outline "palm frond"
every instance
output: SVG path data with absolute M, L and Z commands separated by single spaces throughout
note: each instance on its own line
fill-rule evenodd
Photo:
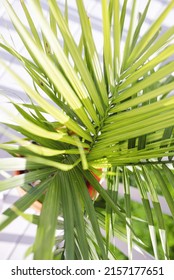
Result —
M 48 20 L 46 17 L 40 1 L 31 0 L 28 4 L 21 0 L 21 6 L 29 26 L 24 25 L 9 0 L 1 0 L 28 54 L 27 56 L 22 54 L 3 37 L 1 38 L 0 47 L 19 60 L 32 81 L 31 84 L 0 60 L 0 64 L 17 82 L 29 98 L 29 103 L 8 100 L 18 112 L 17 116 L 3 108 L 13 122 L 2 122 L 23 136 L 19 138 L 7 132 L 9 142 L 0 144 L 0 148 L 11 154 L 14 158 L 2 158 L 0 164 L 0 169 L 4 171 L 13 171 L 17 169 L 24 172 L 0 182 L 0 191 L 21 186 L 27 193 L 1 215 L 0 228 L 3 229 L 19 215 L 38 225 L 34 246 L 29 251 L 34 251 L 34 259 L 116 259 L 119 251 L 113 242 L 115 236 L 121 240 L 126 241 L 128 246 L 127 255 L 130 260 L 134 250 L 150 253 L 157 259 L 170 259 L 170 254 L 165 219 L 158 195 L 163 195 L 169 207 L 172 217 L 174 217 L 173 167 L 174 147 L 173 119 L 174 98 L 171 94 L 174 88 L 173 65 L 173 53 L 174 26 L 169 27 L 164 33 L 160 32 L 162 23 L 174 7 L 174 1 L 170 1 L 164 10 L 146 32 L 142 34 L 143 27 L 152 1 L 148 0 L 139 17 L 136 11 L 136 0 L 132 0 L 132 9 L 126 39 L 123 43 L 123 33 L 129 4 L 127 0 L 122 2 L 118 0 L 101 0 L 101 19 L 103 30 L 102 60 L 100 58 L 93 35 L 93 28 L 82 0 L 76 1 L 80 24 L 80 41 L 76 42 L 69 26 L 68 11 L 68 1 L 65 1 L 65 9 L 63 14 L 56 0 L 48 0 Z M 24 211 L 35 201 L 43 196 L 41 213 L 37 218 L 25 216 Z M 132 187 L 136 188 L 141 198 L 143 217 L 139 217 L 139 213 L 134 213 L 134 203 L 132 197 Z M 139 234 L 136 225 L 147 229 L 147 245 Z M 97 173 L 101 173 L 106 182 L 106 189 L 101 185 Z M 34 189 L 31 183 L 39 179 L 39 183 Z M 56 232 L 63 228 L 63 234 L 56 237 Z M 63 45 L 58 38 L 60 33 Z M 49 250 L 45 247 L 49 243 Z

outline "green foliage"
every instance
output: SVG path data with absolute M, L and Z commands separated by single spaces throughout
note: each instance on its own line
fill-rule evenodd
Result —
M 2 37 L 0 47 L 18 59 L 32 80 L 32 86 L 0 60 L 1 64 L 18 83 L 29 98 L 30 102 L 26 103 L 10 101 L 18 112 L 17 116 L 3 108 L 12 120 L 14 124 L 4 123 L 22 135 L 23 138 L 8 134 L 10 142 L 0 144 L 0 148 L 11 154 L 14 158 L 1 158 L 0 169 L 6 171 L 21 170 L 20 174 L 11 177 L 0 182 L 0 191 L 21 186 L 27 193 L 2 214 L 0 220 L 1 231 L 19 215 L 38 225 L 34 245 L 27 251 L 34 254 L 34 259 L 126 259 L 112 241 L 113 236 L 127 243 L 128 251 L 127 255 L 131 260 L 133 249 L 149 253 L 155 258 L 166 259 L 173 258 L 173 243 L 170 237 L 174 227 L 172 217 L 174 217 L 174 171 L 173 167 L 174 145 L 173 119 L 174 96 L 169 95 L 174 88 L 173 68 L 174 64 L 172 57 L 174 53 L 174 27 L 168 28 L 164 33 L 160 32 L 162 23 L 174 6 L 174 0 L 170 1 L 164 10 L 144 34 L 142 34 L 142 27 L 146 19 L 151 0 L 147 1 L 143 12 L 138 16 L 136 12 L 136 0 L 132 0 L 132 10 L 124 47 L 122 47 L 123 33 L 127 11 L 127 1 L 101 0 L 103 35 L 103 60 L 101 61 L 94 41 L 91 23 L 82 0 L 76 0 L 81 30 L 80 42 L 76 42 L 69 28 L 68 9 L 68 1 L 65 1 L 65 12 L 62 13 L 56 0 L 47 0 L 49 10 L 47 20 L 39 0 L 30 0 L 28 5 L 21 0 L 21 5 L 29 27 L 24 26 L 17 14 L 8 0 L 1 0 L 28 54 L 24 56 Z M 38 200 L 42 200 L 42 209 L 38 216 L 24 214 L 25 210 Z M 140 211 L 136 210 L 135 204 L 132 199 L 132 186 L 139 192 L 142 204 Z M 171 213 L 171 218 L 166 217 L 163 213 L 159 199 L 159 194 L 165 198 Z M 97 176 L 105 178 L 106 188 L 102 187 Z M 30 185 L 37 180 L 39 182 L 34 188 Z M 63 42 L 63 47 L 59 39 L 59 33 Z M 56 231 L 64 229 L 61 235 Z M 144 239 L 144 232 L 148 234 Z M 122 191 L 123 197 L 119 198 Z

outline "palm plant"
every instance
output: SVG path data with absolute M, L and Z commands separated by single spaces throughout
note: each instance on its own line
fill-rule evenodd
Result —
M 34 255 L 34 259 L 117 259 L 119 252 L 113 241 L 113 236 L 127 242 L 128 250 L 128 258 L 132 259 L 132 248 L 149 252 L 156 258 L 170 259 L 165 220 L 159 200 L 159 195 L 163 195 L 174 218 L 174 173 L 173 164 L 174 148 L 173 119 L 174 97 L 169 95 L 174 88 L 173 68 L 174 62 L 170 59 L 174 53 L 173 39 L 174 35 L 174 27 L 169 28 L 161 34 L 161 25 L 168 14 L 174 8 L 174 0 L 170 1 L 163 12 L 144 34 L 140 36 L 151 0 L 148 0 L 137 22 L 136 0 L 132 0 L 132 10 L 124 47 L 121 47 L 128 1 L 101 0 L 103 33 L 103 56 L 101 61 L 93 38 L 92 27 L 82 0 L 76 0 L 81 30 L 80 41 L 76 42 L 71 33 L 68 22 L 68 4 L 65 0 L 65 13 L 62 13 L 56 0 L 48 0 L 49 19 L 45 18 L 43 10 L 39 0 L 30 0 L 28 5 L 21 0 L 21 4 L 30 29 L 23 24 L 8 0 L 1 0 L 14 26 L 28 53 L 27 57 L 17 51 L 5 38 L 1 38 L 0 46 L 19 60 L 34 83 L 30 86 L 26 81 L 2 62 L 3 67 L 13 76 L 30 99 L 30 103 L 10 101 L 19 113 L 17 117 L 8 112 L 9 116 L 13 118 L 13 124 L 5 123 L 24 137 L 21 138 L 10 134 L 11 142 L 0 144 L 0 148 L 11 154 L 14 158 L 1 158 L 0 169 L 5 171 L 28 170 L 0 182 L 0 191 L 20 186 L 26 191 L 25 195 L 1 215 L 0 224 L 1 231 L 19 215 L 38 225 L 34 245 L 29 249 Z M 132 185 L 139 191 L 144 211 L 143 218 L 132 212 L 133 202 L 131 196 Z M 42 209 L 40 215 L 30 215 L 23 212 L 35 201 L 42 198 Z M 136 233 L 135 222 L 139 228 L 148 228 L 149 244 L 145 244 L 144 237 Z M 90 196 L 87 187 L 87 182 L 98 192 L 97 198 Z M 105 179 L 105 188 L 101 185 L 93 174 L 97 174 Z M 39 179 L 39 184 L 33 188 L 30 183 Z M 57 229 L 63 229 L 63 235 L 57 235 Z M 119 194 L 122 186 L 124 194 L 121 199 Z M 63 45 L 59 42 L 60 34 Z

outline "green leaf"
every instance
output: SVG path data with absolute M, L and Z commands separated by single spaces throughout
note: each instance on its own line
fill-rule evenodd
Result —
M 146 180 L 146 186 L 148 189 L 151 195 L 151 197 L 154 209 L 157 219 L 159 230 L 160 237 L 165 259 L 167 259 L 169 258 L 168 253 L 168 248 L 166 232 L 165 224 L 164 220 L 163 215 L 159 201 L 157 192 L 154 180 L 154 174 L 151 172 L 150 172 L 150 168 L 146 167 L 143 167 L 143 173 Z M 150 175 L 148 174 L 150 173 Z M 151 175 L 153 174 L 153 176 Z
M 33 204 L 36 200 L 40 198 L 40 197 L 47 189 L 52 179 L 52 178 L 49 177 L 40 184 L 36 187 L 38 188 L 33 188 L 21 198 L 16 202 L 14 204 L 15 208 L 19 209 L 19 211 L 23 212 Z M 0 217 L 0 230 L 1 230 L 11 223 L 12 221 L 18 217 L 18 216 L 15 211 L 12 210 L 14 209 L 9 208 L 3 212 Z M 19 176 L 21 176 L 20 174 Z
M 114 2 L 113 0 L 114 19 L 113 31 L 114 33 L 114 77 L 117 82 L 119 81 L 120 71 L 120 40 L 121 34 L 120 27 L 121 29 L 120 22 L 120 15 L 119 17 L 120 7 L 119 0 L 115 0 Z M 124 2 L 125 4 L 125 1 Z
M 34 182 L 38 180 L 41 180 L 54 173 L 55 171 L 56 170 L 52 168 L 48 168 L 44 169 L 31 171 L 27 173 L 26 173 L 11 177 L 7 179 L 0 182 L 0 191 L 2 191 L 17 187 L 21 186 L 21 187 L 26 184 Z M 30 168 L 30 161 L 25 159 L 26 164 L 27 165 L 23 165 L 20 167 L 24 170 L 26 170 L 27 166 L 28 163 Z M 14 166 L 10 168 L 13 170 L 16 168 Z M 10 163 L 13 164 L 14 160 Z M 16 166 L 17 169 L 18 165 L 18 163 Z M 22 162 L 20 161 L 19 161 L 20 164 Z M 25 160 L 24 159 L 20 159 L 23 160 Z M 18 158 L 16 161 L 17 162 Z M 23 168 L 21 167 L 23 166 Z
M 113 69 L 113 65 L 112 61 L 113 61 L 112 57 L 111 38 L 111 31 L 109 15 L 109 10 L 107 2 L 109 2 L 106 0 L 102 0 L 102 11 L 103 25 L 103 29 L 104 47 L 103 51 L 104 57 L 104 62 L 107 76 L 107 80 L 110 87 L 111 89 L 114 85 Z
M 138 1 L 134 0 L 133 1 L 131 12 L 130 21 L 128 30 L 125 44 L 124 49 L 122 65 L 122 69 L 123 71 L 125 66 L 129 56 L 130 56 L 131 48 L 133 36 L 135 26 L 136 10 L 136 6 L 137 2 Z
M 66 134 L 68 133 L 65 133 L 61 132 L 61 130 L 57 128 L 57 130 L 56 132 L 50 131 L 47 129 L 41 127 L 36 124 L 35 125 L 35 120 L 34 122 L 30 120 L 19 118 L 21 117 L 16 116 L 12 113 L 11 112 L 6 110 L 7 109 L 2 109 L 5 111 L 13 118 L 13 120 L 25 130 L 28 132 L 29 132 L 41 137 L 53 140 L 61 141 L 62 142 L 66 142 L 67 139 L 67 143 L 75 145 L 77 144 L 77 141 L 71 137 Z M 84 145 L 82 142 L 82 146 L 84 146 Z
M 154 167 L 153 170 L 154 173 L 160 188 L 167 202 L 167 204 L 170 209 L 171 213 L 174 219 L 174 199 L 173 199 L 169 190 L 168 186 L 164 180 L 162 175 L 161 174 L 160 170 Z
M 131 210 L 131 203 L 130 192 L 130 188 L 128 178 L 127 170 L 125 167 L 123 170 L 123 175 L 124 191 L 125 209 L 126 215 L 126 219 L 127 223 L 126 228 L 127 233 L 128 251 L 128 258 L 131 259 L 132 259 L 132 234 L 131 229 L 132 225 Z
M 151 85 L 156 82 L 165 77 L 174 71 L 173 70 L 174 63 L 172 62 L 166 65 L 161 68 L 145 79 L 137 83 L 127 90 L 126 90 L 117 97 L 115 99 L 116 102 L 119 102 L 126 99 L 127 98 L 132 96 L 139 91 Z M 126 85 L 123 83 L 119 88 L 119 90 L 126 89 Z
M 46 259 L 49 260 L 53 259 L 53 249 L 55 242 L 55 235 L 57 223 L 58 211 L 59 213 L 60 194 L 61 182 L 60 184 L 59 174 L 55 175 L 57 176 L 54 176 L 50 184 L 46 193 L 41 212 L 39 220 L 39 224 L 37 230 L 35 241 L 33 249 L 34 253 L 34 259 L 38 260 L 42 259 L 42 260 Z
M 76 95 L 71 87 L 66 81 L 65 77 L 62 74 L 57 68 L 50 58 L 42 51 L 31 37 L 29 33 L 15 13 L 10 4 L 5 1 L 3 3 L 9 14 L 10 15 L 14 25 L 24 43 L 24 44 L 28 46 L 27 48 L 29 52 L 38 64 L 41 65 L 44 70 L 57 89 L 61 90 L 61 92 L 64 97 L 70 105 L 76 112 L 82 120 L 86 120 L 86 124 L 88 123 L 89 127 L 93 130 L 93 127 L 90 122 L 79 99 Z M 19 83 L 29 95 L 29 96 L 33 97 L 32 94 L 33 91 L 25 84 L 23 80 L 18 77 L 15 73 L 11 71 L 7 68 L 10 73 L 17 79 Z M 44 99 L 37 95 L 35 95 L 35 99 L 42 101 L 42 108 L 44 105 L 44 103 L 47 104 L 47 113 L 49 107 L 52 108 L 52 113 L 49 111 L 52 116 L 53 112 L 57 115 L 59 110 L 58 110 L 53 106 L 44 100 Z M 59 113 L 59 119 L 64 119 L 63 123 L 70 121 L 68 117 L 63 114 Z M 62 118 L 60 118 L 60 115 L 62 115 Z
M 91 141 L 91 137 L 81 128 L 77 125 L 75 121 L 71 119 L 66 115 L 64 114 L 59 110 L 55 107 L 49 103 L 43 98 L 37 94 L 37 92 L 32 89 L 29 85 L 14 72 L 8 68 L 7 67 L 1 60 L 0 62 L 11 75 L 16 79 L 23 89 L 27 92 L 29 96 L 35 100 L 42 108 L 61 123 L 64 125 L 65 125 L 71 130 L 75 132 L 81 136 L 85 138 L 85 137 L 90 141 Z M 24 119 L 23 122 L 25 122 Z
M 60 45 L 57 40 L 57 39 L 47 23 L 46 18 L 45 20 L 42 14 L 42 13 L 38 7 L 36 1 L 30 1 L 31 5 L 33 8 L 33 10 L 39 21 L 40 26 L 43 33 L 45 37 L 49 43 L 54 53 L 57 60 L 67 77 L 70 81 L 70 83 L 74 89 L 76 95 L 74 95 L 74 101 L 77 100 L 77 96 L 78 96 L 80 101 L 82 102 L 84 107 L 86 107 L 86 108 L 88 112 L 97 123 L 98 125 L 98 119 L 95 111 L 92 104 L 89 99 L 89 97 L 81 82 L 73 68 L 69 62 Z M 81 111 L 81 115 L 80 117 L 82 120 L 82 113 L 83 115 L 83 122 L 86 118 L 85 124 L 89 123 L 89 128 L 90 126 L 93 133 L 95 132 L 89 121 Z M 67 98 L 67 94 L 66 92 L 65 98 L 68 102 L 68 104 L 70 100 L 72 95 Z
M 89 217 L 90 221 L 91 224 L 99 247 L 100 254 L 102 258 L 103 259 L 107 259 L 107 257 L 103 243 L 102 238 L 102 236 L 99 227 L 95 211 L 92 201 L 87 190 L 87 187 L 82 176 L 80 172 L 78 172 L 79 176 L 76 176 L 76 186 L 83 200 L 85 208 Z M 90 172 L 86 171 L 82 171 L 83 176 L 87 177 L 86 174 L 88 174 L 88 176 Z M 93 177 L 92 174 L 91 176 Z M 73 173 L 73 170 L 72 171 Z
M 31 161 L 29 161 L 25 158 L 2 158 L 0 162 L 0 169 L 6 171 L 10 171 L 25 170 L 38 169 L 43 167 L 43 165 L 42 164 L 38 164 Z M 0 147 L 3 147 L 3 144 L 0 144 Z
M 160 16 L 156 19 L 149 29 L 144 35 L 138 43 L 129 57 L 127 61 L 127 65 L 130 65 L 136 59 L 143 49 L 145 49 L 145 48 L 153 36 L 157 31 L 168 14 L 172 9 L 174 6 L 174 2 L 172 1 L 171 1 Z
M 151 2 L 151 0 L 148 0 L 148 1 L 144 10 L 142 14 L 140 14 L 140 18 L 139 18 L 137 26 L 133 35 L 132 43 L 131 47 L 131 51 L 134 48 L 137 42 L 140 32 L 142 26 L 146 18 L 149 6 Z
M 126 12 L 128 0 L 124 0 L 123 3 L 121 11 L 120 23 L 121 31 L 121 36 L 122 36 L 124 25 L 126 14 Z
M 108 105 L 108 101 L 106 87 L 104 81 L 104 80 L 98 55 L 94 41 L 92 35 L 91 26 L 90 28 L 89 18 L 88 18 L 85 10 L 84 5 L 82 0 L 76 0 L 77 5 L 79 13 L 81 24 L 82 31 L 85 43 L 89 56 L 91 67 L 93 71 L 94 77 L 99 90 L 100 94 L 103 99 L 103 101 L 106 106 Z
M 167 47 L 164 51 L 160 52 L 157 57 L 153 58 L 152 60 L 148 62 L 139 69 L 129 77 L 126 80 L 123 84 L 124 84 L 124 87 L 128 85 L 132 84 L 145 75 L 148 71 L 153 70 L 155 66 L 156 66 L 162 62 L 164 62 L 166 59 L 174 54 L 174 45 L 170 45 L 172 46 Z M 122 87 L 123 86 L 120 86 L 120 90 Z
M 141 178 L 141 173 L 138 168 L 134 168 L 135 177 L 136 179 L 137 185 L 140 191 L 143 205 L 146 213 L 147 222 L 148 222 L 149 231 L 153 248 L 155 259 L 158 259 L 157 242 L 155 228 L 155 226 L 152 212 L 149 200 L 146 188 L 142 179 Z
M 83 209 L 81 200 L 79 199 L 80 195 L 80 194 L 76 186 L 75 180 L 76 182 L 76 176 L 80 175 L 70 171 L 68 175 L 69 175 L 69 183 L 72 191 L 71 192 L 73 203 L 74 220 L 74 224 L 76 231 L 77 236 L 77 240 L 76 242 L 78 243 L 81 254 L 84 260 L 88 260 L 89 258 L 89 249 L 87 241 L 85 225 L 84 218 L 84 209 Z
M 102 104 L 101 105 L 101 100 L 98 93 L 92 78 L 87 68 L 86 67 L 84 62 L 81 56 L 80 56 L 78 48 L 69 29 L 65 20 L 62 15 L 58 6 L 55 0 L 51 1 L 49 1 L 49 5 L 53 15 L 59 27 L 67 47 L 74 61 L 75 65 L 76 66 L 89 93 L 96 107 L 100 114 L 100 115 L 104 115 L 104 110 Z M 83 36 L 80 37 L 83 38 Z
M 140 96 L 138 96 L 123 103 L 117 104 L 119 105 L 112 107 L 114 108 L 109 111 L 113 113 L 114 113 L 118 112 L 123 111 L 128 108 L 132 107 L 150 100 L 159 96 L 164 95 L 168 92 L 169 92 L 173 89 L 174 85 L 174 83 L 170 83 L 166 85 L 165 85 L 148 92 L 147 93 Z
M 24 0 L 20 0 L 23 10 L 26 16 L 26 18 L 28 22 L 34 38 L 40 47 L 42 48 L 42 44 L 40 38 L 36 27 L 29 12 L 29 11 L 26 6 L 24 2 Z
M 134 73 L 134 71 L 140 67 L 153 55 L 157 55 L 157 53 L 159 50 L 163 50 L 166 46 L 167 45 L 172 41 L 174 33 L 174 27 L 171 27 L 158 38 L 146 51 L 147 52 L 143 52 L 141 57 L 135 61 L 135 63 L 129 67 L 123 74 L 122 72 L 121 78 L 123 79 L 127 76 L 132 73 Z

